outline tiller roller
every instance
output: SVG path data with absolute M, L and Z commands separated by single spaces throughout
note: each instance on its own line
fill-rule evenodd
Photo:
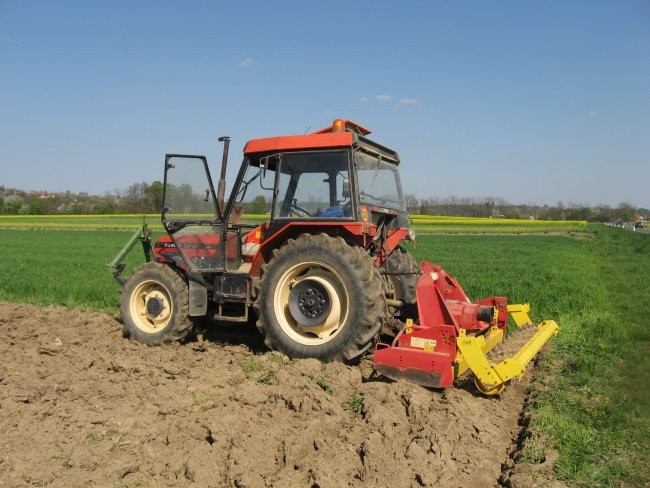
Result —
M 451 387 L 456 379 L 469 370 L 474 374 L 476 385 L 482 393 L 489 395 L 500 393 L 508 381 L 521 378 L 528 364 L 550 338 L 558 333 L 559 327 L 555 321 L 547 320 L 534 327 L 528 315 L 530 305 L 509 305 L 505 297 L 492 297 L 475 302 L 471 302 L 457 281 L 439 266 L 423 261 L 420 267 L 421 274 L 416 290 L 418 317 L 408 320 L 391 344 L 377 343 L 374 357 L 374 366 L 377 372 L 392 379 L 404 378 L 426 387 Z M 527 333 L 531 336 L 515 354 L 494 364 L 490 362 L 487 355 L 498 345 L 504 342 L 509 314 L 519 330 L 512 337 Z

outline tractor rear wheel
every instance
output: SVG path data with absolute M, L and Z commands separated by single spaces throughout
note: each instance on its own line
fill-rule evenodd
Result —
M 402 301 L 407 305 L 412 305 L 416 303 L 416 289 L 419 278 L 419 267 L 414 257 L 410 254 L 400 247 L 397 247 L 387 259 L 386 268 L 389 273 L 399 272 L 405 274 L 389 274 L 388 278 L 392 286 L 394 293 L 394 298 Z
M 371 347 L 381 328 L 386 315 L 386 305 L 383 281 L 372 259 L 363 249 L 349 245 L 340 237 L 334 238 L 325 234 L 317 235 L 304 234 L 295 239 L 288 240 L 262 269 L 262 276 L 257 289 L 257 296 L 254 305 L 258 315 L 258 327 L 265 338 L 265 343 L 270 349 L 277 350 L 293 358 L 315 358 L 325 361 L 339 360 L 352 361 L 358 358 Z
M 121 293 L 120 308 L 124 333 L 139 342 L 151 345 L 158 345 L 175 341 L 181 341 L 186 338 L 192 327 L 192 323 L 188 314 L 188 287 L 181 275 L 170 266 L 158 263 L 151 262 L 143 265 L 135 270 L 127 280 Z

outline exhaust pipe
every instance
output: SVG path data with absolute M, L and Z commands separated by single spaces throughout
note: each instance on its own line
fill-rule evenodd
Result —
M 218 211 L 220 215 L 221 220 L 224 220 L 224 204 L 225 186 L 226 182 L 225 181 L 227 164 L 229 147 L 230 137 L 226 136 L 218 137 L 218 142 L 224 142 L 220 179 L 219 179 L 217 191 L 217 205 Z

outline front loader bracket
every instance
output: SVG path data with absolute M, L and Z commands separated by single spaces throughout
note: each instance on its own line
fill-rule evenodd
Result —
M 125 285 L 125 278 L 121 275 L 127 265 L 123 261 L 138 241 L 140 241 L 142 245 L 146 262 L 151 262 L 153 255 L 153 248 L 151 240 L 151 231 L 145 222 L 140 229 L 136 231 L 113 260 L 107 266 L 112 273 L 114 278 L 121 287 Z

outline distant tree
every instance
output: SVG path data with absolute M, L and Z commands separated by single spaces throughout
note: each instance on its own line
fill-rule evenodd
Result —
M 95 203 L 92 204 L 90 213 L 95 214 L 102 215 L 106 215 L 115 214 L 117 211 L 117 207 L 116 202 L 113 198 L 109 197 L 105 197 L 101 198 L 98 198 Z
M 270 209 L 270 204 L 263 195 L 257 195 L 247 206 L 248 208 L 246 209 L 247 213 L 258 214 L 266 214 Z
M 74 215 L 82 215 L 87 213 L 85 207 L 84 203 L 80 201 L 74 201 L 68 205 L 67 210 L 68 213 Z
M 588 220 L 591 216 L 592 212 L 591 208 L 587 206 L 570 203 L 566 207 L 564 211 L 564 219 L 569 220 Z
M 610 206 L 601 204 L 594 208 L 593 211 L 594 212 L 591 220 L 599 222 L 611 222 L 615 220 L 613 210 Z
M 26 203 L 22 205 L 18 211 L 18 214 L 25 215 L 37 215 L 42 214 L 42 210 L 41 209 L 38 205 L 34 203 L 33 203 L 28 204 Z
M 413 194 L 405 194 L 404 196 L 405 204 L 406 208 L 409 213 L 415 213 L 419 210 L 419 206 L 420 204 L 418 198 Z
M 621 202 L 617 208 L 618 218 L 624 219 L 622 221 L 630 221 L 634 219 L 635 214 L 635 210 L 636 210 L 634 206 L 628 202 Z
M 24 202 L 23 198 L 15 194 L 4 197 L 4 205 L 5 213 L 14 215 L 19 213 L 19 211 L 22 206 Z
M 124 195 L 123 200 L 124 209 L 126 213 L 144 213 L 145 209 L 144 192 L 142 183 L 134 183 L 128 187 Z
M 144 187 L 144 192 L 146 203 L 147 213 L 157 213 L 161 211 L 163 202 L 163 196 L 164 186 L 162 182 L 156 180 L 149 185 Z

